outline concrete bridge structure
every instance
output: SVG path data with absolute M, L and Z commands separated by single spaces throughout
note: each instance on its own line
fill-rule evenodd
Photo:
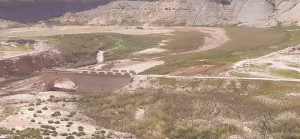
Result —
M 55 88 L 54 85 L 56 80 L 63 79 L 68 79 L 72 81 L 77 87 L 77 91 L 80 92 L 108 92 L 115 91 L 124 87 L 131 83 L 132 79 L 132 75 L 133 75 L 137 74 L 133 71 L 121 70 L 73 70 L 53 69 L 44 69 L 41 73 L 43 82 L 44 82 L 43 91 L 52 90 Z

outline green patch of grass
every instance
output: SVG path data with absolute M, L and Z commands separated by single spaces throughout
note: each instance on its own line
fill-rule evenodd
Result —
M 105 47 L 105 50 L 109 50 L 115 54 L 117 55 L 117 59 L 127 58 L 131 56 L 132 53 L 143 50 L 149 48 L 153 47 L 159 43 L 162 39 L 159 35 L 128 35 L 116 34 L 112 34 L 111 38 L 112 37 L 113 37 L 115 41 L 115 43 L 110 44 Z
M 283 70 L 277 69 L 279 70 L 271 70 L 271 73 L 275 75 L 287 78 L 293 78 L 300 79 L 300 73 L 298 71 L 292 70 Z
M 168 36 L 164 36 L 164 39 L 166 39 L 170 42 L 166 42 L 166 46 L 161 47 L 164 48 L 172 52 L 186 52 L 194 50 L 196 50 L 204 44 L 205 34 L 201 32 L 197 31 L 175 31 L 173 34 L 175 35 Z
M 60 50 L 64 55 L 68 55 L 85 54 L 95 57 L 98 50 L 104 50 L 112 52 L 114 56 L 112 59 L 121 59 L 129 57 L 132 53 L 155 46 L 162 39 L 158 36 L 152 35 L 127 35 L 111 33 L 99 33 L 95 34 L 71 34 L 63 35 L 48 37 L 44 37 L 43 39 L 49 40 L 49 41 L 58 45 Z

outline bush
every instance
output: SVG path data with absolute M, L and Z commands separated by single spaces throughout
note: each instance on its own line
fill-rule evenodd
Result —
M 75 139 L 75 137 L 73 136 L 67 136 L 66 139 Z
M 83 131 L 84 129 L 84 127 L 80 126 L 78 126 L 78 131 Z
M 83 136 L 87 134 L 84 132 L 79 132 L 78 131 L 77 136 Z
M 72 135 L 77 135 L 77 132 L 74 131 L 73 133 L 72 131 Z
M 76 115 L 76 112 L 71 112 L 70 115 Z
M 59 135 L 63 136 L 67 136 L 69 134 L 65 133 L 62 133 Z
M 69 125 L 73 125 L 73 122 L 68 122 Z
M 59 121 L 55 121 L 55 124 L 60 124 L 60 122 Z
M 47 107 L 43 107 L 42 110 L 48 110 L 48 108 Z
M 34 112 L 33 117 L 37 117 L 37 114 L 35 113 Z
M 54 131 L 55 130 L 57 129 L 53 126 L 49 126 L 48 128 Z
M 38 122 L 38 124 L 41 124 L 41 122 Z
M 101 134 L 105 134 L 107 132 L 105 130 L 101 130 L 100 132 Z
M 56 111 L 52 114 L 51 115 L 52 117 L 59 116 L 61 116 L 61 113 L 58 111 Z
M 69 124 L 67 124 L 66 127 L 71 127 L 71 125 Z
M 43 113 L 41 112 L 43 111 L 40 110 L 36 111 L 36 113 Z
M 32 118 L 31 122 L 35 122 L 34 118 L 33 120 Z
M 49 120 L 48 123 L 51 124 L 53 123 L 53 120 Z
M 34 108 L 30 107 L 29 109 L 28 107 L 28 111 L 34 111 Z

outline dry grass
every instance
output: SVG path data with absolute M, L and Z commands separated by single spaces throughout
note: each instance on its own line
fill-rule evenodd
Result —
M 132 94 L 92 94 L 84 95 L 83 101 L 79 102 L 79 106 L 86 115 L 97 121 L 98 124 L 105 127 L 128 132 L 135 134 L 140 138 L 193 138 L 205 136 L 212 138 L 225 138 L 233 134 L 241 132 L 236 126 L 219 123 L 215 123 L 211 125 L 203 125 L 196 122 L 191 122 L 194 120 L 201 119 L 210 120 L 211 114 L 208 112 L 214 110 L 213 106 L 215 102 L 211 102 L 210 99 L 220 99 L 224 100 L 224 105 L 232 105 L 228 104 L 231 97 L 213 97 L 217 94 L 211 93 L 205 93 L 201 95 L 197 94 L 192 94 L 157 92 L 142 92 L 144 93 Z M 137 120 L 134 119 L 135 112 L 138 108 L 142 108 L 146 110 L 144 118 Z M 205 105 L 210 105 L 210 107 L 200 107 Z M 226 114 L 226 112 L 219 111 L 223 114 Z M 221 110 L 221 108 L 216 109 Z
M 280 76 L 286 78 L 294 78 L 299 79 L 300 77 L 300 73 L 298 71 L 292 70 L 271 70 L 272 73 L 278 76 Z
M 300 108 L 299 98 L 295 98 L 291 102 L 284 94 L 300 90 L 300 84 L 293 82 L 251 81 L 219 80 L 179 80 L 163 78 L 159 78 L 151 83 L 158 89 L 145 88 L 141 91 L 137 91 L 133 94 L 102 93 L 96 94 L 82 94 L 82 100 L 78 105 L 83 113 L 95 120 L 101 126 L 113 129 L 132 133 L 140 138 L 204 138 L 204 135 L 208 135 L 208 138 L 225 138 L 231 135 L 236 134 L 243 135 L 242 131 L 233 125 L 225 125 L 215 119 L 218 117 L 232 119 L 239 121 L 251 121 L 258 124 L 251 125 L 252 130 L 259 132 L 259 123 L 256 119 L 270 113 L 274 118 L 282 113 L 289 111 L 295 112 L 300 115 Z M 297 123 L 293 123 L 293 120 L 282 121 L 273 120 L 274 124 L 270 125 L 273 131 L 269 133 L 277 137 L 281 137 L 296 136 L 298 132 Z M 255 98 L 262 95 L 280 101 L 282 105 L 272 104 L 264 102 Z M 134 118 L 137 109 L 144 109 L 145 111 L 143 118 L 138 120 Z M 178 92 L 178 88 L 184 89 Z
M 0 122 L 4 120 L 5 118 L 18 112 L 20 108 L 16 107 L 6 106 L 2 108 L 4 109 L 3 110 L 1 114 L 0 112 Z
M 167 62 L 163 65 L 157 66 L 145 71 L 144 74 L 166 74 L 171 73 L 183 68 L 188 67 L 203 65 L 217 65 L 219 68 L 218 72 L 222 72 L 227 69 L 228 66 L 235 62 L 242 60 L 242 59 L 258 57 L 267 54 L 293 45 L 296 41 L 300 43 L 300 33 L 294 32 L 287 32 L 283 29 L 271 28 L 257 28 L 235 27 L 226 27 L 227 34 L 231 40 L 225 44 L 215 49 L 197 53 L 176 55 L 174 56 L 167 56 L 161 59 Z M 209 75 L 212 73 L 208 73 Z

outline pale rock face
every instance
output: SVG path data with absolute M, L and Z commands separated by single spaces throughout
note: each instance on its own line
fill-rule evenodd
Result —
M 230 3 L 225 4 L 220 1 L 222 0 L 162 0 L 150 2 L 148 1 L 114 1 L 110 3 L 88 11 L 80 12 L 72 15 L 72 19 L 69 14 L 60 19 L 66 20 L 66 18 L 90 24 L 107 25 L 138 25 L 161 26 L 170 26 L 179 25 L 183 26 L 200 25 L 226 25 L 233 24 L 243 26 L 250 26 L 261 27 L 276 26 L 278 22 L 286 25 L 295 25 L 299 24 L 300 18 L 300 0 L 230 0 Z

